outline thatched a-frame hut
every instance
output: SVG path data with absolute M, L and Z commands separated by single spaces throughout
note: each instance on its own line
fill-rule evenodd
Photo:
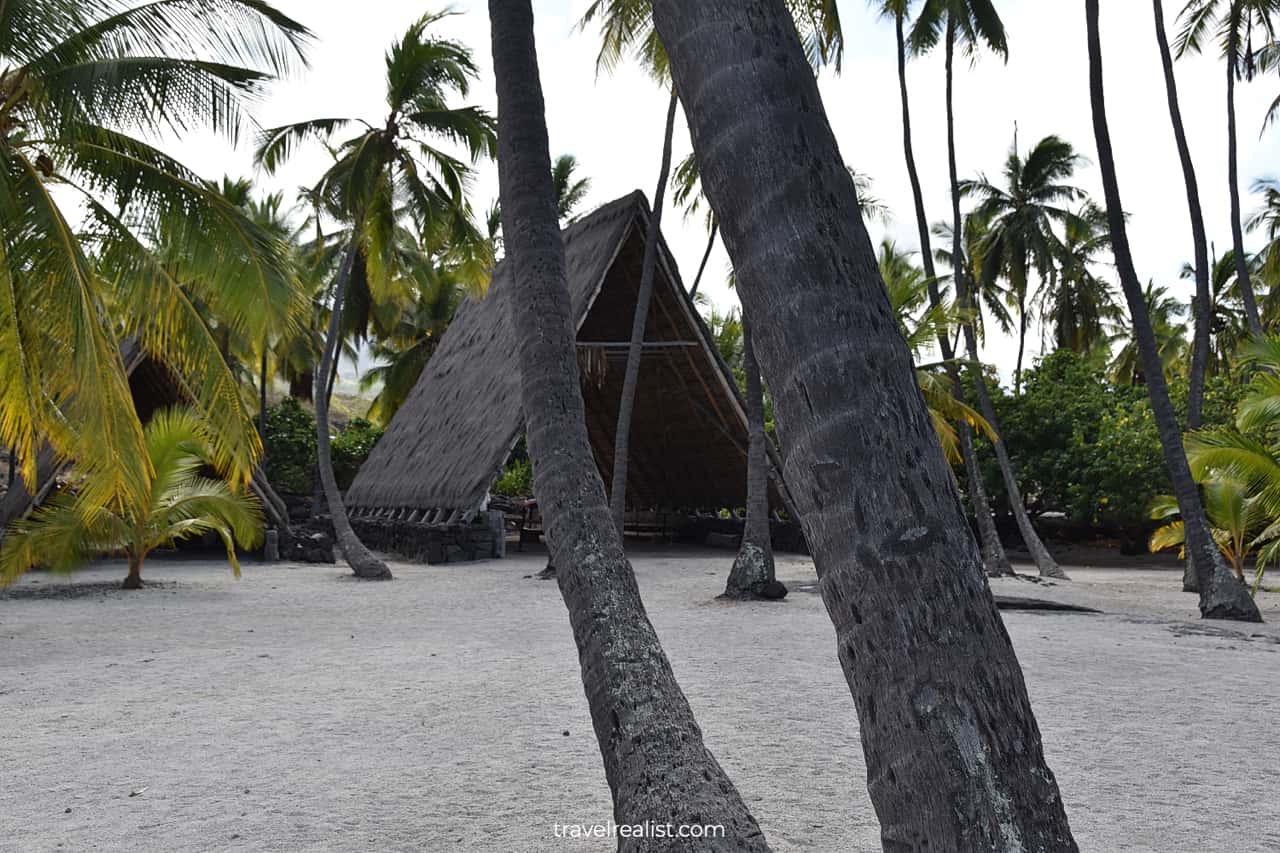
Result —
M 355 518 L 401 519 L 414 523 L 471 517 L 478 512 L 522 430 L 519 347 L 508 318 L 509 300 L 520 298 L 508 263 L 498 265 L 486 299 L 464 302 L 416 386 L 361 469 L 346 498 Z M 631 440 L 627 507 L 636 510 L 696 511 L 743 506 L 745 499 L 747 433 L 745 409 L 735 383 L 682 284 L 668 247 L 661 243 L 648 325 Z M 636 192 L 605 205 L 563 231 L 572 303 L 578 326 L 578 354 L 590 441 L 605 484 L 610 481 L 618 406 L 640 277 L 649 209 L 643 193 Z M 781 494 L 775 485 L 772 505 L 782 508 Z

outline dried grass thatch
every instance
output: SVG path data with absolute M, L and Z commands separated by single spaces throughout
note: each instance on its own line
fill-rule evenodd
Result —
M 519 346 L 508 320 L 508 300 L 519 297 L 508 263 L 497 266 L 487 298 L 463 303 L 415 388 L 367 460 L 348 493 L 347 502 L 356 514 L 433 510 L 471 511 L 479 508 L 522 429 Z M 679 279 L 676 265 L 662 242 L 632 434 L 628 505 L 634 508 L 706 509 L 744 504 L 747 433 L 744 406 L 732 378 Z M 578 326 L 579 364 L 591 444 L 606 485 L 612 468 L 614 429 L 640 274 L 649 210 L 644 194 L 636 192 L 605 205 L 563 231 L 571 299 Z

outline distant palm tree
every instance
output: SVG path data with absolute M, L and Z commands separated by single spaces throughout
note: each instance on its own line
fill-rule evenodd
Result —
M 1181 113 L 1171 52 L 1165 26 L 1165 16 L 1162 0 L 1153 0 L 1156 39 L 1161 60 L 1171 121 L 1183 175 L 1192 233 L 1194 282 L 1193 313 L 1194 328 L 1187 408 L 1187 428 L 1191 430 L 1199 427 L 1202 417 L 1204 389 L 1208 366 L 1210 342 L 1210 299 L 1208 245 L 1198 183 Z
M 1152 329 L 1158 355 L 1165 381 L 1185 373 L 1189 349 L 1184 318 L 1187 311 L 1187 305 L 1169 294 L 1168 288 L 1149 282 L 1142 293 L 1145 309 Z M 1113 346 L 1117 346 L 1109 368 L 1112 380 L 1120 384 L 1147 385 L 1149 380 L 1132 321 L 1123 327 L 1112 339 Z
M 575 176 L 579 166 L 576 156 L 564 153 L 555 160 L 552 167 L 553 181 L 556 193 L 557 212 L 561 221 L 572 222 L 575 218 L 574 211 L 582 203 L 590 189 L 591 178 Z
M 363 374 L 360 384 L 362 390 L 379 389 L 367 413 L 370 419 L 385 426 L 407 399 L 441 340 L 465 291 L 447 268 L 431 268 L 429 258 L 424 258 L 423 268 L 413 276 L 416 289 L 413 300 L 402 309 L 400 319 L 388 333 L 379 337 L 371 348 L 371 355 L 378 363 Z
M 960 182 L 960 194 L 977 199 L 976 216 L 989 224 L 984 238 L 981 278 L 988 281 L 1004 275 L 1010 283 L 1009 296 L 1018 313 L 1018 351 L 1014 373 L 1014 392 L 1019 393 L 1028 326 L 1029 303 L 1033 296 L 1029 273 L 1034 269 L 1043 280 L 1051 275 L 1056 262 L 1054 225 L 1063 225 L 1071 216 L 1067 205 L 1084 197 L 1083 191 L 1068 183 L 1082 159 L 1068 142 L 1051 135 L 1035 144 L 1023 159 L 1016 147 L 1016 139 L 1007 156 L 1003 173 L 1004 185 L 995 185 L 984 176 Z
M 335 161 L 317 184 L 315 195 L 346 226 L 330 246 L 334 267 L 329 326 L 316 376 L 320 384 L 314 395 L 317 429 L 319 474 L 338 542 L 355 575 L 368 579 L 390 579 L 390 569 L 362 544 L 350 524 L 333 471 L 330 449 L 329 405 L 349 284 L 355 282 L 354 294 L 373 293 L 402 279 L 408 221 L 418 236 L 434 245 L 446 244 L 462 255 L 487 254 L 488 245 L 475 225 L 465 192 L 471 177 L 470 167 L 437 146 L 441 139 L 464 147 L 473 162 L 495 152 L 495 121 L 476 106 L 451 107 L 450 96 L 467 96 L 478 71 L 470 50 L 463 43 L 430 35 L 429 29 L 451 13 L 428 13 L 409 27 L 385 55 L 387 118 L 383 127 L 348 118 L 313 119 L 264 131 L 255 157 L 269 173 L 286 160 L 299 144 L 311 140 L 325 141 L 356 122 L 364 128 L 337 146 Z M 492 257 L 468 258 L 463 262 L 484 268 L 492 263 Z
M 962 245 L 964 230 L 961 213 L 961 191 L 955 149 L 954 84 L 954 60 L 957 47 L 972 56 L 983 46 L 1007 60 L 1008 46 L 1003 24 L 990 0 L 925 0 L 912 26 L 909 42 L 914 53 L 925 53 L 942 43 L 944 47 L 945 97 L 948 163 L 952 206 L 952 244 L 953 272 L 956 301 L 962 310 L 976 313 L 975 279 L 971 280 Z M 1042 576 L 1060 578 L 1066 577 L 1036 532 L 1026 511 L 1013 468 L 1003 441 L 994 441 L 993 447 L 1019 531 Z M 981 414 L 998 434 L 999 425 L 981 367 L 977 339 L 972 323 L 962 323 L 962 334 Z
M 1005 335 L 1014 334 L 1014 317 L 1009 310 L 1009 292 L 998 277 L 985 278 L 981 275 L 989 223 L 973 211 L 964 217 L 961 262 L 966 268 L 972 306 L 967 319 L 972 324 L 979 343 L 985 342 L 988 336 L 987 322 L 993 322 L 996 330 Z M 934 252 L 934 260 L 946 266 L 949 271 L 939 272 L 937 276 L 939 283 L 954 282 L 953 228 L 950 222 L 938 221 L 931 228 L 931 233 L 939 238 L 939 246 Z
M 1223 375 L 1229 372 L 1234 365 L 1237 351 L 1250 337 L 1239 292 L 1233 251 L 1228 251 L 1220 258 L 1214 259 L 1209 270 L 1210 297 L 1207 315 L 1210 334 L 1210 345 L 1205 367 L 1207 376 Z M 1183 279 L 1191 279 L 1196 273 L 1191 264 L 1184 264 L 1181 275 Z M 1270 299 L 1263 306 L 1271 308 Z
M 1244 226 L 1250 233 L 1261 232 L 1268 241 L 1258 253 L 1259 275 L 1269 284 L 1267 302 L 1280 301 L 1280 180 L 1273 178 L 1264 178 L 1253 181 L 1252 192 L 1262 196 L 1262 205 L 1250 215 Z M 1268 312 L 1274 320 L 1277 312 L 1275 306 L 1268 304 Z
M 212 447 L 216 439 L 202 413 L 188 409 L 172 409 L 156 413 L 143 430 L 149 473 L 146 491 L 123 502 L 100 506 L 78 499 L 72 492 L 85 481 L 78 466 L 72 468 L 71 489 L 35 511 L 30 519 L 13 523 L 0 548 L 0 586 L 9 584 L 31 567 L 42 566 L 58 571 L 73 571 L 103 553 L 124 552 L 130 565 L 123 589 L 142 588 L 141 568 L 148 555 L 156 549 L 171 547 L 179 541 L 213 532 L 223 541 L 228 560 L 238 578 L 240 573 L 235 547 L 254 548 L 262 541 L 262 511 L 257 502 L 223 480 L 204 477 L 200 472 L 217 459 Z
M 300 67 L 309 32 L 262 0 L 170 0 L 134 5 L 87 0 L 0 3 L 0 378 L 0 445 L 15 449 L 23 478 L 35 493 L 37 450 L 43 446 L 79 463 L 84 497 L 100 505 L 145 494 L 149 483 L 142 429 L 132 404 L 120 351 L 121 340 L 133 339 L 177 374 L 212 427 L 218 457 L 238 483 L 248 481 L 261 447 L 254 424 L 216 342 L 193 302 L 197 298 L 237 329 L 253 337 L 296 323 L 291 296 L 294 274 L 284 247 L 191 170 L 144 139 L 158 135 L 207 128 L 234 140 L 246 122 L 245 107 L 270 79 Z
M 1252 335 L 1261 334 L 1263 329 L 1243 244 L 1243 227 L 1239 181 L 1236 121 L 1235 88 L 1237 80 L 1250 80 L 1258 70 L 1258 53 L 1252 48 L 1255 37 L 1267 42 L 1275 38 L 1275 19 L 1280 17 L 1280 0 L 1189 0 L 1181 12 L 1182 27 L 1176 43 L 1178 57 L 1201 51 L 1211 32 L 1219 38 L 1227 76 L 1228 183 L 1231 208 L 1231 226 L 1236 270 L 1247 322 Z
M 1101 253 L 1109 249 L 1110 237 L 1105 212 L 1092 202 L 1087 202 L 1064 221 L 1063 237 L 1060 242 L 1055 238 L 1052 250 L 1057 266 L 1051 271 L 1050 278 L 1041 291 L 1040 312 L 1043 321 L 1051 329 L 1056 347 L 1086 354 L 1107 343 L 1108 327 L 1122 320 L 1123 316 L 1108 282 L 1093 271 Z
M 1085 0 L 1091 110 L 1117 273 L 1130 310 L 1135 348 L 1140 359 L 1160 442 L 1186 532 L 1187 548 L 1199 589 L 1201 614 L 1205 618 L 1222 618 L 1259 622 L 1262 616 L 1242 585 L 1230 574 L 1212 538 L 1196 482 L 1187 461 L 1180 425 L 1168 394 L 1161 348 L 1148 307 L 1148 295 L 1155 296 L 1155 290 L 1142 291 L 1128 243 L 1125 215 L 1120 193 L 1106 111 L 1098 0 Z

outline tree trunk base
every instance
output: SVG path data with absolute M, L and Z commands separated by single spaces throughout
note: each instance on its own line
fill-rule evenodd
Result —
M 748 589 L 728 588 L 717 598 L 732 601 L 778 601 L 784 599 L 790 590 L 780 581 L 773 580 Z
M 130 573 L 122 582 L 121 589 L 126 590 L 139 590 L 144 588 L 144 584 L 139 574 Z
M 1040 577 L 1058 580 L 1071 580 L 1067 574 L 1056 561 L 1051 559 L 1046 562 L 1038 565 Z
M 354 574 L 357 579 L 379 581 L 392 580 L 393 576 L 388 566 L 371 552 L 362 548 L 363 553 L 354 553 L 344 550 L 344 555 Z
M 549 561 L 546 567 L 542 571 L 535 575 L 536 579 L 543 580 L 554 580 L 557 576 L 557 570 L 555 565 Z
M 1198 576 L 1193 563 L 1189 556 L 1185 561 L 1184 566 L 1183 583 L 1182 588 L 1184 592 L 1195 593 L 1200 593 L 1200 585 Z
M 1261 614 L 1246 585 L 1235 579 L 1234 575 L 1224 572 L 1216 578 L 1212 590 L 1201 598 L 1200 607 L 1202 618 L 1261 623 L 1263 620 Z

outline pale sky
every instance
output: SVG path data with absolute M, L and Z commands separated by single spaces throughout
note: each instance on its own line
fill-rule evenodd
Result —
M 1091 160 L 1076 182 L 1101 202 L 1089 103 L 1083 1 L 1003 0 L 997 4 L 1009 34 L 1009 63 L 982 54 L 974 66 L 960 65 L 956 86 L 957 141 L 960 177 L 998 177 L 1017 123 L 1020 147 L 1025 151 L 1044 135 L 1058 134 Z M 639 187 L 652 198 L 658 172 L 666 94 L 635 66 L 596 76 L 597 31 L 574 27 L 590 0 L 548 0 L 535 3 L 538 45 L 552 155 L 573 153 L 593 185 L 583 212 Z M 1138 273 L 1188 297 L 1190 285 L 1179 280 L 1180 266 L 1192 256 L 1183 182 L 1169 121 L 1150 4 L 1136 0 L 1108 0 L 1103 5 L 1103 43 L 1110 124 Z M 265 127 L 315 117 L 355 116 L 379 123 L 385 118 L 383 55 L 393 39 L 428 8 L 419 0 L 370 0 L 357 4 L 327 0 L 276 0 L 276 5 L 316 32 L 309 71 L 276 85 L 254 113 Z M 905 247 L 917 248 L 915 220 L 904 163 L 892 25 L 875 17 L 864 0 L 840 3 L 848 43 L 842 74 L 825 71 L 820 79 L 825 104 L 847 164 L 874 179 L 874 191 L 895 213 L 889 225 L 870 224 L 873 239 L 886 232 Z M 1220 256 L 1231 245 L 1226 163 L 1225 72 L 1216 56 L 1188 58 L 1177 64 L 1181 103 L 1198 175 L 1209 237 Z M 949 218 L 941 51 L 909 64 L 914 142 L 930 220 Z M 1246 216 L 1257 202 L 1246 194 L 1253 178 L 1280 174 L 1280 127 L 1258 138 L 1262 117 L 1280 89 L 1275 73 L 1237 87 L 1241 178 Z M 469 100 L 495 111 L 486 3 L 454 3 L 459 14 L 439 26 L 439 32 L 470 44 L 483 73 Z M 253 174 L 248 142 L 233 151 L 226 143 L 202 138 L 174 142 L 166 147 L 206 176 Z M 703 220 L 668 211 L 663 231 L 689 284 L 707 239 Z M 326 164 L 326 154 L 312 147 L 264 185 L 289 191 L 313 183 Z M 718 246 L 703 286 L 717 305 L 728 308 L 737 302 L 725 285 L 729 259 Z M 497 196 L 496 165 L 482 164 L 473 196 L 480 212 Z M 1011 375 L 1016 341 L 992 337 L 983 356 Z M 681 114 L 675 144 L 676 162 L 691 150 Z M 1038 330 L 1028 342 L 1028 363 L 1040 351 Z M 1165 3 L 1170 17 L 1183 4 Z

